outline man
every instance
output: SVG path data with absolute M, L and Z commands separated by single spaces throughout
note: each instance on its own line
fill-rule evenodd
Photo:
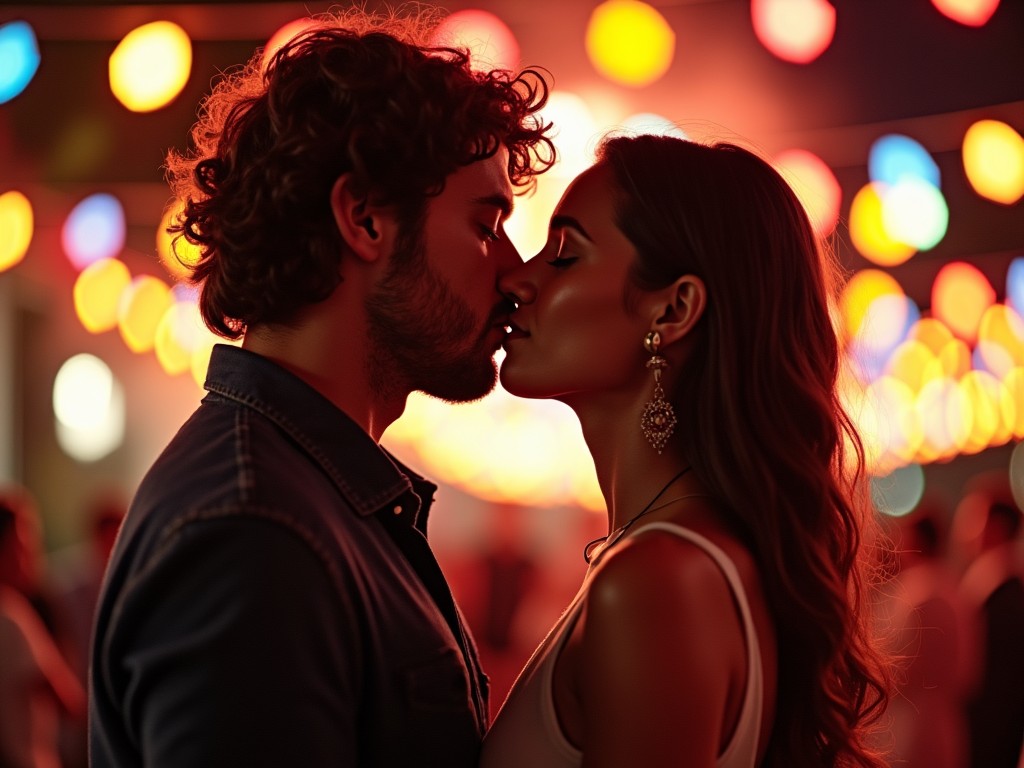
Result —
M 435 486 L 404 467 L 376 444 L 414 389 L 456 402 L 480 398 L 495 385 L 495 361 L 509 310 L 496 287 L 498 278 L 521 259 L 502 232 L 516 190 L 552 164 L 551 145 L 536 114 L 546 99 L 547 86 L 533 74 L 473 73 L 464 54 L 423 49 L 423 20 L 373 17 L 353 10 L 327 19 L 280 50 L 263 76 L 258 58 L 214 88 L 192 133 L 194 152 L 168 156 L 169 183 L 187 205 L 177 230 L 204 251 L 193 278 L 203 286 L 199 305 L 209 326 L 243 347 L 217 346 L 212 355 L 203 403 L 163 452 L 138 489 L 108 568 L 94 635 L 90 708 L 92 766 L 475 766 L 488 711 L 487 686 L 471 639 L 424 536 Z

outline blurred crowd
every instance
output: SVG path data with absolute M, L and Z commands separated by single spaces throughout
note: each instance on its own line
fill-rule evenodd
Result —
M 975 476 L 958 500 L 926 495 L 909 515 L 883 518 L 883 544 L 877 548 L 885 582 L 874 612 L 879 631 L 894 659 L 896 690 L 879 732 L 879 747 L 890 751 L 893 768 L 1024 768 L 1024 541 L 1021 510 L 1014 499 L 1005 473 Z M 0 487 L 0 768 L 86 768 L 86 695 L 90 629 L 102 575 L 127 505 L 118 493 L 99 493 L 82 506 L 87 534 L 78 545 L 47 554 L 39 512 L 32 494 L 21 486 Z M 494 509 L 489 542 L 470 558 L 450 558 L 444 564 L 472 626 L 491 680 L 493 705 L 497 707 L 540 636 L 571 598 L 578 576 L 572 565 L 531 550 L 521 527 L 522 509 Z

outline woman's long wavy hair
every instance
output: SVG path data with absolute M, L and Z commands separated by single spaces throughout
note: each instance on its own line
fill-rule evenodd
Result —
M 818 242 L 799 200 L 771 165 L 741 147 L 724 143 L 709 146 L 667 137 L 613 137 L 603 144 L 598 161 L 612 167 L 618 189 L 617 224 L 639 251 L 627 292 L 659 288 L 690 272 L 705 281 L 708 298 L 692 355 L 686 360 L 673 401 L 683 425 L 684 454 L 696 472 L 739 521 L 758 559 L 778 637 L 778 693 L 775 725 L 765 764 L 787 768 L 886 765 L 864 738 L 887 701 L 888 677 L 870 634 L 866 605 L 870 557 L 861 551 L 862 527 L 874 519 L 865 489 L 861 442 L 836 393 L 842 355 L 829 310 L 839 271 L 833 258 Z
M 511 183 L 525 188 L 554 162 L 554 148 L 537 113 L 547 100 L 548 85 L 535 70 L 478 72 L 471 69 L 468 52 L 428 44 L 437 16 L 425 11 L 383 16 L 355 9 L 321 17 L 316 25 L 282 46 L 265 68 L 259 51 L 243 69 L 220 80 L 203 104 L 191 136 L 194 147 L 187 154 L 172 150 L 166 160 L 167 180 L 185 210 L 169 231 L 200 247 L 201 257 L 191 279 L 203 285 L 200 306 L 207 326 L 224 337 L 237 339 L 252 323 L 285 320 L 300 307 L 327 298 L 337 285 L 343 245 L 330 208 L 330 191 L 338 176 L 351 172 L 356 190 L 377 204 L 394 206 L 404 227 L 414 227 L 429 196 L 441 193 L 446 177 L 463 165 L 492 156 L 502 145 L 508 148 Z

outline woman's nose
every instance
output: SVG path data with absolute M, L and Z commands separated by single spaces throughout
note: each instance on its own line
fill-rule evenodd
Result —
M 524 263 L 522 262 L 505 273 L 499 280 L 498 286 L 501 293 L 512 300 L 518 305 L 531 303 L 536 298 L 536 284 L 532 277 L 533 260 Z

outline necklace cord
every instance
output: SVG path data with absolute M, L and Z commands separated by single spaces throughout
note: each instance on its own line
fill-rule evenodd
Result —
M 654 510 L 685 497 L 680 497 L 658 507 L 653 507 L 660 497 L 680 478 L 693 468 L 689 465 L 678 473 L 655 495 L 641 511 L 620 527 L 606 535 L 592 540 L 584 547 L 583 554 L 585 562 L 589 565 L 592 561 L 592 555 L 595 545 L 608 541 L 612 536 L 616 536 L 616 540 L 641 517 Z

